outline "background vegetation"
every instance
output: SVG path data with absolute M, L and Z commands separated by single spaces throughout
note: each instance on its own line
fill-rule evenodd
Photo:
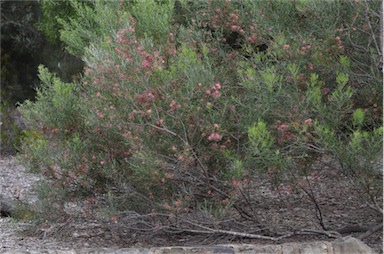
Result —
M 26 127 L 15 108 L 18 102 L 22 102 L 26 99 L 34 99 L 35 95 L 35 87 L 38 87 L 40 82 L 37 76 L 38 65 L 43 64 L 62 79 L 68 82 L 76 78 L 78 79 L 83 65 L 81 59 L 71 55 L 63 50 L 63 44 L 48 32 L 59 34 L 59 28 L 51 19 L 60 15 L 66 18 L 71 13 L 69 9 L 65 9 L 66 1 L 46 1 L 42 2 L 34 1 L 3 1 L 0 3 L 1 15 L 1 88 L 0 97 L 1 130 L 0 141 L 2 154 L 15 154 L 20 144 L 20 140 L 22 136 L 22 130 Z M 45 5 L 52 6 L 51 14 L 48 14 L 48 8 L 44 7 Z M 53 27 L 49 30 L 43 26 L 51 26 Z M 40 31 L 46 31 L 44 34 Z

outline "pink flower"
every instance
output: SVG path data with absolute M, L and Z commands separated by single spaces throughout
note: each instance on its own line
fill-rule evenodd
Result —
M 216 99 L 216 98 L 220 97 L 220 92 L 217 90 L 215 91 L 211 94 L 212 97 Z
M 215 86 L 216 89 L 220 90 L 221 88 L 221 84 L 219 83 L 218 82 Z
M 100 97 L 101 93 L 100 95 L 100 92 L 97 92 L 96 95 L 96 97 Z
M 147 69 L 151 68 L 151 64 L 146 58 L 144 61 L 143 59 L 141 66 Z
M 306 119 L 304 123 L 307 125 L 312 126 L 313 124 L 313 120 L 311 118 L 307 118 L 309 119 Z
M 161 126 L 164 122 L 164 120 L 165 119 L 161 118 L 159 119 L 154 123 L 158 126 Z
M 104 118 L 104 114 L 98 110 L 96 110 L 96 114 L 97 114 L 99 118 Z
M 101 165 L 104 165 L 105 163 L 102 159 L 100 162 Z
M 177 101 L 172 100 L 169 106 L 170 108 L 170 110 L 168 111 L 172 112 L 176 109 L 181 108 L 181 105 L 176 102 Z
M 223 138 L 222 137 L 220 134 L 216 133 L 212 133 L 208 138 L 209 141 L 219 141 Z
M 116 36 L 116 39 L 119 44 L 122 44 L 126 42 L 125 38 L 124 40 L 125 34 L 125 29 L 120 29 L 122 30 L 119 30 Z
M 278 128 L 279 131 L 283 132 L 289 128 L 290 127 L 286 124 L 281 124 Z
M 321 91 L 323 95 L 327 95 L 329 93 L 329 89 L 325 87 L 321 89 Z
M 135 98 L 136 102 L 140 105 L 146 105 L 154 101 L 155 100 L 155 96 L 150 92 L 145 92 L 139 95 Z
M 132 26 L 135 26 L 136 25 L 136 21 L 134 17 L 132 16 L 129 17 L 129 18 L 132 23 Z
M 118 55 L 123 56 L 125 55 L 123 51 L 116 47 L 115 46 L 114 50 Z

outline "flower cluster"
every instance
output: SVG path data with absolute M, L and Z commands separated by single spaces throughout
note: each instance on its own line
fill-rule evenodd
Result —
M 220 134 L 216 133 L 212 133 L 209 137 L 208 135 L 208 140 L 211 141 L 219 141 L 223 138 L 222 137 Z
M 285 123 L 280 123 L 282 122 L 278 121 L 277 120 L 276 127 L 278 131 L 278 135 L 279 137 L 278 139 L 279 143 L 283 143 L 287 141 L 294 141 L 296 137 L 295 135 L 290 129 L 289 125 Z
M 177 109 L 181 108 L 181 105 L 174 100 L 173 99 L 169 105 L 169 112 L 173 112 Z
M 219 98 L 221 94 L 220 93 L 221 86 L 220 83 L 217 83 L 213 85 L 212 84 L 209 90 L 206 90 L 206 95 L 210 96 L 215 99 Z
M 152 92 L 147 92 L 149 91 L 142 93 L 136 96 L 135 101 L 138 104 L 142 106 L 145 106 L 151 103 L 155 100 L 155 97 Z

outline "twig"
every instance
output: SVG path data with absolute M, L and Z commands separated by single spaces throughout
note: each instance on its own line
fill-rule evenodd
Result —
M 159 127 L 158 126 L 151 124 L 147 124 L 147 126 L 154 128 L 160 131 L 163 131 L 171 135 L 176 137 L 182 141 L 189 149 L 192 153 L 192 154 L 202 169 L 203 171 L 208 184 L 209 185 L 212 187 L 213 187 L 209 181 L 209 176 L 208 171 L 204 165 L 199 158 L 195 151 L 189 143 L 188 140 L 184 139 L 178 134 L 168 129 L 169 128 Z
M 369 10 L 368 0 L 365 1 L 366 9 L 366 17 L 368 25 L 369 28 L 373 39 L 374 45 L 379 56 L 382 56 L 382 53 L 380 48 L 377 43 L 375 36 L 375 34 L 372 27 L 371 22 L 369 17 L 368 12 L 370 9 Z

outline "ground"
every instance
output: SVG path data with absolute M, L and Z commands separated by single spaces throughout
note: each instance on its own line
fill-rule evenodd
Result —
M 79 217 L 71 216 L 58 223 L 44 223 L 37 227 L 31 227 L 31 223 L 24 221 L 18 221 L 8 217 L 0 219 L 0 251 L 17 249 L 21 250 L 34 249 L 59 249 L 93 247 L 125 248 L 132 247 L 149 247 L 182 245 L 186 246 L 197 245 L 206 245 L 222 243 L 234 243 L 271 244 L 270 240 L 253 239 L 236 236 L 230 232 L 237 232 L 241 229 L 235 227 L 228 230 L 229 234 L 202 234 L 187 232 L 180 232 L 173 234 L 162 231 L 145 232 L 138 230 L 134 230 L 130 220 L 132 214 L 123 214 L 114 220 L 85 220 Z M 334 230 L 347 227 L 342 236 L 351 235 L 359 238 L 364 232 L 353 232 L 352 226 L 359 231 L 365 228 L 369 229 L 382 224 L 382 216 L 361 202 L 355 189 L 351 187 L 347 179 L 333 166 L 318 166 L 314 188 L 318 198 L 318 203 L 324 215 L 324 221 L 329 229 Z M 282 226 L 270 230 L 290 233 L 290 228 L 302 229 L 301 233 L 281 240 L 280 242 L 300 242 L 318 240 L 334 240 L 333 236 L 328 236 L 322 233 L 313 235 L 314 230 L 320 230 L 316 217 L 314 205 L 303 193 L 288 194 L 284 192 L 272 191 L 269 182 L 260 179 L 253 187 L 253 201 L 261 218 L 268 218 L 268 222 Z M 20 165 L 14 157 L 2 157 L 0 161 L 0 186 L 1 194 L 13 198 L 33 203 L 37 199 L 31 187 L 40 177 L 26 172 L 25 168 Z M 383 253 L 383 232 L 381 228 L 363 240 L 367 244 L 379 253 Z M 242 225 L 242 219 L 237 217 L 235 225 Z M 312 231 L 310 234 L 302 234 L 305 229 Z

